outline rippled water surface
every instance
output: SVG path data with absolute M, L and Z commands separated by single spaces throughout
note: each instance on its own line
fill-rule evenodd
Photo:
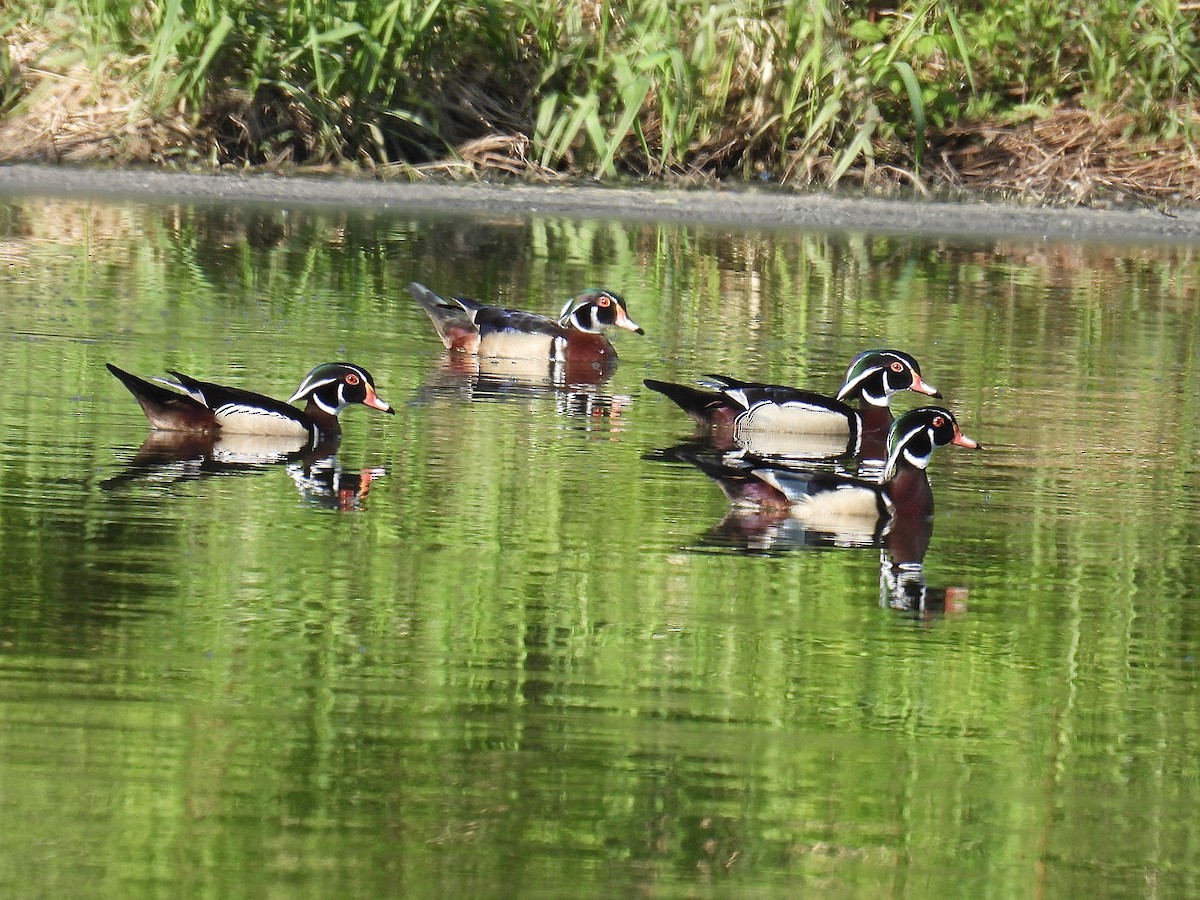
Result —
M 1200 705 L 1197 700 L 1200 607 L 1198 285 L 1197 248 L 925 239 L 537 218 L 464 219 L 277 209 L 22 201 L 0 202 L 0 565 L 0 891 L 13 896 L 799 896 L 1189 896 L 1200 892 Z M 692 433 L 684 414 L 640 382 L 723 372 L 833 392 L 850 357 L 873 345 L 908 349 L 985 451 L 939 450 L 930 471 L 938 508 L 924 564 L 926 603 L 900 609 L 881 577 L 881 549 L 807 545 L 782 524 L 733 515 L 717 484 L 671 451 Z M 366 365 L 397 416 L 351 408 L 337 454 L 303 463 L 242 454 L 139 456 L 148 427 L 105 361 L 150 376 L 174 369 L 287 398 L 312 365 L 337 358 Z M 452 366 L 406 286 L 411 282 L 551 313 L 583 286 L 620 290 L 647 336 L 617 335 L 622 362 L 606 384 L 573 390 Z

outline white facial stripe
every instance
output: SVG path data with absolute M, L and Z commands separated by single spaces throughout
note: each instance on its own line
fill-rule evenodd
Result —
M 288 402 L 293 402 L 310 392 L 337 381 L 337 377 L 331 377 L 311 383 L 307 380 L 303 383 L 291 397 Z
M 876 366 L 868 369 L 863 372 L 856 378 L 850 381 L 847 381 L 839 392 L 838 397 L 843 398 L 856 392 L 861 383 L 875 374 L 881 371 L 882 367 Z
M 901 455 L 916 467 L 921 468 L 927 468 L 929 461 L 929 456 L 915 457 L 908 451 L 908 443 L 913 437 L 924 430 L 928 432 L 928 436 L 931 446 L 933 442 L 932 428 L 920 425 L 911 429 L 898 439 L 893 446 L 893 450 L 889 456 L 885 470 L 887 476 L 895 474 L 895 466 Z
M 571 314 L 571 321 L 574 327 L 583 332 L 592 334 L 596 334 L 600 333 L 601 329 L 595 318 L 596 313 L 592 308 L 589 318 L 589 322 L 582 321 L 580 317 L 583 307 L 581 307 Z

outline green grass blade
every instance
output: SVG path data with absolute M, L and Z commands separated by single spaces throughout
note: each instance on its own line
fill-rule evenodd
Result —
M 858 130 L 850 144 L 837 154 L 837 162 L 830 178 L 831 185 L 836 185 L 849 169 L 852 164 L 861 156 L 870 154 L 872 147 L 871 139 L 875 128 L 875 116 L 870 112 Z
M 925 105 L 918 80 L 910 64 L 896 59 L 892 65 L 899 74 L 906 88 L 912 111 L 915 136 L 914 141 L 914 162 L 916 169 L 920 167 L 925 145 L 926 115 Z
M 214 58 L 232 29 L 234 24 L 233 19 L 226 13 L 224 13 L 210 32 L 199 57 L 189 77 L 184 89 L 186 93 L 190 94 L 205 75 Z
M 963 30 L 958 18 L 953 9 L 953 3 L 945 2 L 943 7 L 964 71 L 972 96 L 978 93 L 977 83 L 967 44 Z
M 623 110 L 607 138 L 607 146 L 596 171 L 602 176 L 616 175 L 613 161 L 621 145 L 632 129 L 633 125 L 640 113 L 650 87 L 650 79 L 642 75 L 629 84 L 622 90 Z

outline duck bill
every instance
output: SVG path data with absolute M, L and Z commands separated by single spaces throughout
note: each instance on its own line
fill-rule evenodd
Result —
M 390 414 L 395 414 L 395 410 L 387 402 L 383 400 L 375 393 L 373 389 L 368 388 L 367 395 L 362 402 L 365 406 Z
M 616 319 L 613 324 L 617 327 L 628 330 L 640 335 L 644 335 L 644 329 L 631 319 L 623 309 L 618 309 Z
M 956 429 L 955 435 L 952 441 L 953 444 L 970 449 L 980 449 L 979 443 Z
M 939 399 L 943 396 L 936 388 L 924 381 L 918 373 L 913 372 L 913 381 L 910 390 Z

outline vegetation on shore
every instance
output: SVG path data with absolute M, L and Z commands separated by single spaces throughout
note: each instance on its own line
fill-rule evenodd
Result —
M 1166 0 L 1035 0 L 955 3 L 947 0 L 769 2 L 765 0 L 577 0 L 371 0 L 258 2 L 254 0 L 57 0 L 10 0 L 0 17 L 0 159 L 152 161 L 180 165 L 329 167 L 345 163 L 413 177 L 429 173 L 557 178 L 727 179 L 805 185 L 965 187 L 1084 202 L 1115 195 L 1166 202 L 1200 202 L 1200 46 L 1197 4 Z

